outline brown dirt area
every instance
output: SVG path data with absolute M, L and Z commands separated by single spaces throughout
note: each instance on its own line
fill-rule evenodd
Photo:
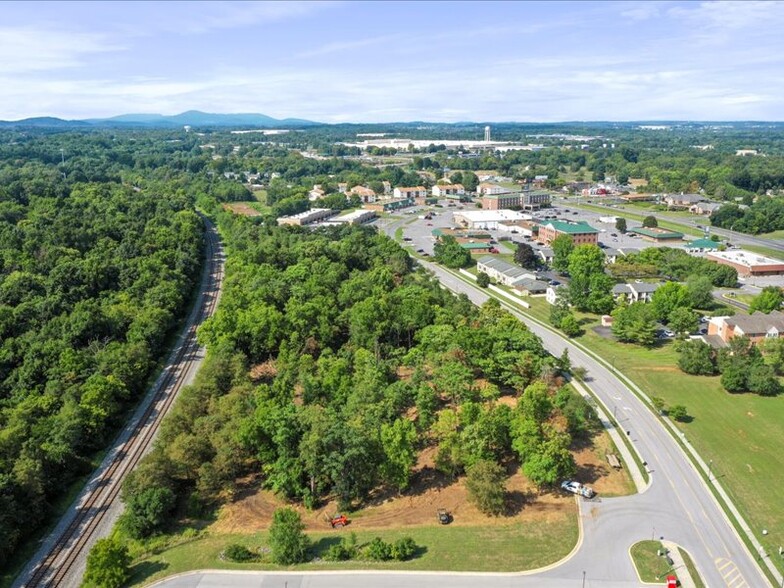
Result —
M 237 214 L 251 217 L 260 216 L 262 215 L 259 212 L 246 203 L 238 202 L 230 203 L 223 204 L 223 208 L 231 211 Z
M 489 517 L 483 514 L 469 501 L 464 476 L 454 481 L 434 469 L 435 447 L 429 447 L 420 453 L 409 490 L 401 495 L 394 493 L 379 493 L 371 497 L 365 507 L 358 511 L 346 513 L 351 521 L 349 527 L 357 530 L 437 525 L 436 510 L 445 507 L 453 516 L 455 526 L 504 525 L 512 522 L 545 523 L 559 519 L 564 516 L 565 509 L 574 508 L 573 497 L 558 491 L 540 493 L 521 473 L 516 466 L 511 467 L 507 481 L 508 513 L 503 517 Z M 268 528 L 275 510 L 287 505 L 286 501 L 265 490 L 250 488 L 238 494 L 235 501 L 224 506 L 209 530 L 218 533 L 254 533 Z M 624 472 L 615 471 L 606 463 L 605 454 L 610 452 L 611 442 L 604 432 L 594 438 L 594 446 L 580 449 L 574 454 L 578 465 L 577 479 L 592 486 L 601 495 L 627 495 L 633 488 Z M 300 513 L 308 531 L 324 531 L 329 529 L 328 518 L 337 513 L 336 503 L 331 502 L 311 512 L 299 504 L 290 505 Z

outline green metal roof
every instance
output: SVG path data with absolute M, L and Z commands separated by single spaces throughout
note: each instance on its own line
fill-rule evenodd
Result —
M 599 231 L 584 222 L 568 223 L 563 221 L 553 220 L 544 224 L 544 226 L 551 225 L 556 231 L 569 234 L 575 234 L 598 233 Z
M 719 243 L 706 238 L 702 238 L 691 241 L 685 247 L 696 249 L 719 249 Z
M 487 243 L 462 243 L 461 246 L 462 247 L 466 249 L 488 249 L 493 246 Z
M 629 230 L 629 231 L 637 234 L 655 239 L 682 239 L 685 235 L 679 232 L 656 228 L 637 227 Z

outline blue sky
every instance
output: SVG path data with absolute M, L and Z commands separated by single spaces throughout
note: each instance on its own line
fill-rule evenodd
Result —
M 258 112 L 281 118 L 298 117 L 327 122 L 443 121 L 690 120 L 784 120 L 784 2 L 650 2 L 391 2 L 172 2 L 109 2 L 3 3 L 0 31 L 0 120 L 49 115 L 78 119 L 140 112 L 172 114 L 191 109 L 213 112 Z

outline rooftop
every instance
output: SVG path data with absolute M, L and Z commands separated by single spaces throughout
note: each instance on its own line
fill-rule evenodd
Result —
M 692 241 L 686 244 L 685 247 L 691 249 L 718 249 L 720 243 L 710 240 L 712 239 L 701 238 Z
M 456 212 L 452 213 L 455 217 L 459 216 L 466 219 L 470 222 L 494 222 L 508 220 L 531 220 L 531 215 L 526 214 L 506 209 L 501 209 L 497 210 L 469 210 Z
M 668 230 L 656 227 L 657 228 L 653 228 L 638 227 L 636 228 L 629 229 L 630 232 L 656 239 L 681 239 L 684 237 L 683 233 Z
M 775 310 L 768 315 L 758 311 L 750 315 L 746 314 L 739 314 L 729 317 L 724 318 L 726 324 L 739 328 L 745 335 L 758 335 L 767 333 L 772 327 L 781 332 L 784 331 L 784 313 Z
M 544 226 L 549 226 L 558 232 L 570 234 L 583 234 L 598 233 L 599 231 L 584 222 L 580 222 L 572 223 L 563 221 L 554 220 L 546 222 Z
M 784 261 L 768 257 L 742 250 L 736 251 L 721 251 L 710 252 L 710 257 L 723 260 L 740 265 L 749 266 L 758 266 L 773 265 L 778 266 L 784 264 Z

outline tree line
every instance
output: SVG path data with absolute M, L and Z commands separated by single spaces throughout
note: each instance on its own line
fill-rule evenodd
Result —
M 178 503 L 194 514 L 212 508 L 233 492 L 239 477 L 254 473 L 262 486 L 312 508 L 334 497 L 344 508 L 360 505 L 379 487 L 403 493 L 410 484 L 417 455 L 425 446 L 436 446 L 436 468 L 451 479 L 467 472 L 519 460 L 526 475 L 539 486 L 551 485 L 574 472 L 571 443 L 592 428 L 591 409 L 568 388 L 560 387 L 559 372 L 569 360 L 549 357 L 537 336 L 493 302 L 478 310 L 465 298 L 448 294 L 393 241 L 364 227 L 333 227 L 314 230 L 274 226 L 219 212 L 219 223 L 228 251 L 226 286 L 218 312 L 202 328 L 199 336 L 209 349 L 209 356 L 194 385 L 185 389 L 163 426 L 156 446 L 126 482 L 123 493 L 127 508 L 121 525 L 132 537 L 142 537 L 161 531 Z M 516 408 L 497 401 L 502 393 L 517 396 Z

